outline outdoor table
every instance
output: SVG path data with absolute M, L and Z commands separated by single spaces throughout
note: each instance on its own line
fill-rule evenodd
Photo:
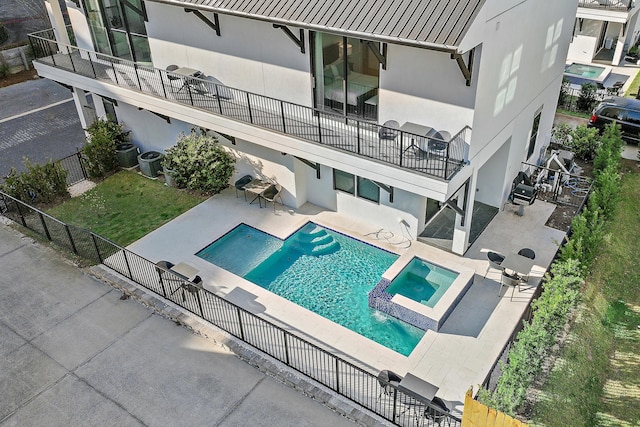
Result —
M 429 133 L 435 130 L 431 127 L 422 125 L 412 122 L 405 122 L 399 129 L 404 132 L 407 132 L 411 134 L 418 135 L 426 137 Z M 428 147 L 423 147 L 424 144 L 415 144 L 415 137 L 411 135 L 411 143 L 404 151 L 408 150 L 409 148 L 416 147 L 423 151 L 427 151 L 426 148 Z
M 520 255 L 514 252 L 508 254 L 502 262 L 501 266 L 506 269 L 514 272 L 518 275 L 522 277 L 528 277 L 532 269 L 534 264 L 534 260 Z
M 199 272 L 196 268 L 186 263 L 182 262 L 169 269 L 172 271 L 182 276 L 191 282 Z
M 268 182 L 264 182 L 259 179 L 254 179 L 248 184 L 244 186 L 244 191 L 254 195 L 253 199 L 250 202 L 251 205 L 257 198 L 261 208 L 261 203 L 259 199 L 261 193 L 269 187 L 272 184 Z
M 438 387 L 410 373 L 407 373 L 398 385 L 397 389 L 420 401 L 427 403 L 431 402 L 439 389 Z
M 174 74 L 180 75 L 184 77 L 182 87 L 177 91 L 179 92 L 186 87 L 191 83 L 190 77 L 195 77 L 197 78 L 202 76 L 203 74 L 201 71 L 187 67 L 181 67 L 171 72 Z

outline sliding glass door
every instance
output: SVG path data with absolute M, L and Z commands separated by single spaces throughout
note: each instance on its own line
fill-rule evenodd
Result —
M 328 109 L 345 114 L 373 120 L 377 120 L 378 91 L 379 83 L 379 61 L 370 49 L 379 49 L 379 43 L 367 42 L 352 38 L 322 33 L 314 33 L 314 63 L 316 107 L 320 109 Z

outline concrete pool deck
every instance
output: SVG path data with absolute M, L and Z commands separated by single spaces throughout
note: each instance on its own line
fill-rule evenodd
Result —
M 379 227 L 307 204 L 296 210 L 278 204 L 275 211 L 248 204 L 243 197 L 236 198 L 233 189 L 228 189 L 206 201 L 131 245 L 129 249 L 153 261 L 168 260 L 174 263 L 186 262 L 197 268 L 206 288 L 263 317 L 297 332 L 301 336 L 374 373 L 384 369 L 390 369 L 402 375 L 410 372 L 440 387 L 438 396 L 450 402 L 457 412 L 461 412 L 466 391 L 472 386 L 476 389 L 484 380 L 509 339 L 565 233 L 545 226 L 546 221 L 555 207 L 540 200 L 526 208 L 524 216 L 517 216 L 515 208 L 509 205 L 499 213 L 463 257 L 414 241 L 409 242 L 403 237 L 401 229 L 380 231 Z M 438 332 L 428 331 L 409 357 L 405 357 L 230 273 L 196 256 L 197 252 L 242 222 L 283 239 L 309 220 L 398 254 L 411 254 L 443 266 L 460 266 L 476 270 L 474 283 Z M 524 247 L 530 247 L 537 253 L 530 286 L 517 291 L 510 302 L 511 289 L 503 290 L 499 297 L 500 275 L 493 269 L 483 279 L 488 267 L 486 252 L 491 250 L 506 254 Z

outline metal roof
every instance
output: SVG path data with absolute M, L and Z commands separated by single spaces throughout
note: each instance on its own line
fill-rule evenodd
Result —
M 182 7 L 263 20 L 279 24 L 379 41 L 412 45 L 454 52 L 486 0 L 146 0 L 152 2 L 169 4 Z

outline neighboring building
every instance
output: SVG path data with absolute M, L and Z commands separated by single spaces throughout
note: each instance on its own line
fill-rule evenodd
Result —
M 447 213 L 451 218 L 447 248 L 462 255 L 468 247 L 474 220 L 474 206 L 503 207 L 522 162 L 537 163 L 549 138 L 576 11 L 576 2 L 539 0 L 477 0 L 455 1 L 419 0 L 338 1 L 278 0 L 269 1 L 177 0 L 82 0 L 66 3 L 78 49 L 67 49 L 68 37 L 57 4 L 48 5 L 59 45 L 31 39 L 41 59 L 34 63 L 40 75 L 71 86 L 83 122 L 92 120 L 85 94 L 93 95 L 96 116 L 112 114 L 130 130 L 133 141 L 144 150 L 162 150 L 173 145 L 179 132 L 197 126 L 217 133 L 238 158 L 237 177 L 248 173 L 279 182 L 284 188 L 284 203 L 295 209 L 308 202 L 399 233 L 401 229 L 413 239 L 434 237 L 425 228 L 432 219 Z M 222 82 L 226 87 L 187 77 L 197 70 Z M 378 127 L 391 119 L 400 123 L 402 132 Z M 164 71 L 170 65 L 181 67 L 175 75 Z
M 637 42 L 639 33 L 638 24 L 639 10 L 638 3 L 634 0 L 579 0 L 574 29 L 573 38 L 569 48 L 567 59 L 572 62 L 587 63 L 597 62 L 616 66 L 622 62 L 625 52 Z

